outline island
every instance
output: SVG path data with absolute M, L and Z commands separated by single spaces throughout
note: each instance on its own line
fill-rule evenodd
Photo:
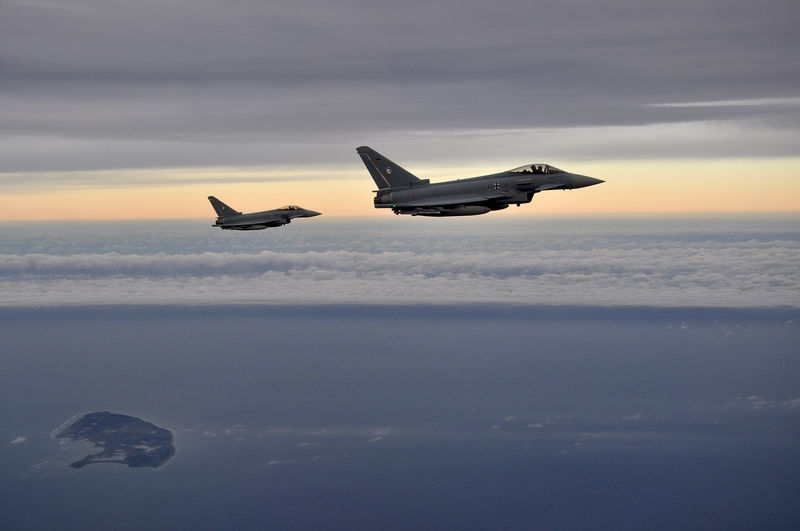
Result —
M 156 468 L 162 465 L 174 455 L 173 436 L 170 431 L 136 417 L 104 411 L 86 414 L 55 433 L 55 438 L 66 438 L 76 441 L 87 441 L 102 449 L 99 453 L 89 455 L 78 461 L 71 463 L 70 467 L 78 469 L 93 463 L 119 463 L 136 468 L 143 467 Z

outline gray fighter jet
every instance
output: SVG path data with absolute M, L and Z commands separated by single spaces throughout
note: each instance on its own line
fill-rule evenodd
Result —
M 260 230 L 272 227 L 277 227 L 290 223 L 292 219 L 297 218 L 317 216 L 321 213 L 292 205 L 261 212 L 245 214 L 235 210 L 213 196 L 208 197 L 218 216 L 214 225 L 226 230 Z
M 422 180 L 367 146 L 361 146 L 356 149 L 378 187 L 374 201 L 375 208 L 391 208 L 395 214 L 406 214 L 432 217 L 477 215 L 507 208 L 510 204 L 530 203 L 535 193 L 547 190 L 569 190 L 599 184 L 602 180 L 564 171 L 547 164 L 531 164 L 494 174 L 431 184 L 429 179 Z

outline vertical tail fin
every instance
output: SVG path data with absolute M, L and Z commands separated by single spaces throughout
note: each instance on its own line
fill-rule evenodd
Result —
M 407 187 L 415 183 L 422 183 L 423 181 L 406 170 L 367 146 L 357 147 L 357 151 L 379 189 Z
M 222 217 L 239 215 L 242 213 L 235 210 L 213 196 L 209 196 L 208 199 L 219 217 Z

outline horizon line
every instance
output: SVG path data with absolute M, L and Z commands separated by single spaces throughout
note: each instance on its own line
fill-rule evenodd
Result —
M 636 219 L 712 218 L 748 217 L 757 218 L 800 217 L 800 209 L 793 210 L 741 210 L 719 211 L 653 211 L 647 212 L 637 211 L 613 212 L 556 212 L 520 213 L 510 217 L 495 216 L 490 219 L 543 218 L 570 219 L 617 219 L 621 218 Z M 192 217 L 137 217 L 115 218 L 70 218 L 0 219 L 0 224 L 88 222 L 113 222 L 162 221 L 166 222 L 183 221 L 207 221 L 215 216 Z M 342 221 L 352 219 L 394 219 L 395 216 L 388 216 L 384 213 L 354 214 L 327 214 L 321 213 L 328 219 Z M 469 220 L 476 218 L 487 219 L 491 218 L 477 216 L 468 216 Z

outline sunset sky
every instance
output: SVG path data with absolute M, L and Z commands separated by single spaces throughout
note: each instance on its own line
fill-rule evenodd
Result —
M 0 6 L 0 220 L 211 218 L 213 213 L 205 198 L 212 193 L 243 212 L 297 204 L 334 216 L 387 215 L 372 208 L 373 184 L 354 149 L 366 143 L 419 176 L 436 180 L 474 176 L 539 161 L 605 180 L 606 184 L 577 191 L 539 194 L 531 204 L 494 214 L 498 216 L 621 214 L 796 213 L 800 211 L 800 9 L 796 1 L 682 1 L 659 5 L 617 0 L 606 2 L 412 1 L 394 5 L 363 1 L 249 2 L 157 1 L 134 2 L 6 0 Z

